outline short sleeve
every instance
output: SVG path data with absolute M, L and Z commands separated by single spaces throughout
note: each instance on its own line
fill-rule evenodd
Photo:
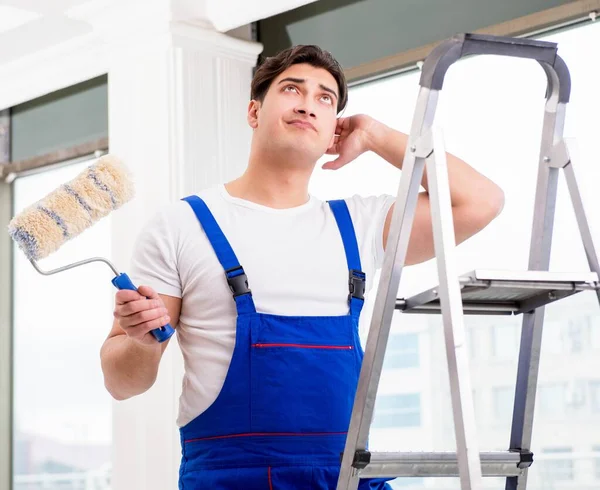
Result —
M 173 220 L 168 220 L 165 211 L 161 211 L 148 221 L 136 239 L 136 244 L 132 254 L 130 275 L 136 286 L 146 285 L 152 287 L 157 293 L 177 297 L 182 297 L 182 287 L 177 265 L 176 245 L 174 241 L 174 231 L 169 224 Z
M 382 194 L 384 195 L 364 197 L 356 195 L 346 200 L 352 217 L 358 240 L 363 243 L 363 249 L 370 250 L 372 255 L 375 269 L 380 269 L 383 263 L 384 252 L 383 243 L 383 232 L 386 218 L 389 210 L 396 200 L 396 196 Z

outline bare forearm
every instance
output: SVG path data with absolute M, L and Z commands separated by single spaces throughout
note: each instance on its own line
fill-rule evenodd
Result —
M 161 347 L 159 343 L 145 345 L 132 339 L 125 335 L 117 335 L 106 340 L 101 350 L 101 362 L 106 388 L 113 397 L 118 400 L 123 400 L 140 394 L 148 390 L 153 384 L 156 378 L 161 357 Z
M 497 195 L 501 200 L 501 191 L 497 185 L 459 158 L 447 152 L 446 156 L 452 206 L 470 205 L 474 200 L 483 203 Z M 377 126 L 372 133 L 371 148 L 374 152 L 397 168 L 401 169 L 408 144 L 408 135 L 395 130 L 377 122 Z M 429 191 L 426 172 L 425 171 L 421 184 L 426 191 Z M 484 195 L 486 199 L 481 199 Z

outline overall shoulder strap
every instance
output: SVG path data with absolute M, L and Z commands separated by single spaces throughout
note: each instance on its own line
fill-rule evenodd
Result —
M 243 268 L 240 264 L 232 248 L 205 202 L 197 196 L 193 195 L 182 199 L 190 205 L 201 225 L 219 261 L 224 269 L 227 281 L 232 292 L 237 308 L 238 315 L 246 313 L 252 313 L 256 312 L 251 292 L 248 286 L 248 280 Z
M 366 286 L 366 275 L 362 270 L 358 245 L 352 220 L 345 200 L 336 200 L 328 202 L 336 220 L 340 232 L 344 247 L 349 271 L 349 299 L 350 311 L 352 315 L 358 318 L 364 304 L 364 294 Z

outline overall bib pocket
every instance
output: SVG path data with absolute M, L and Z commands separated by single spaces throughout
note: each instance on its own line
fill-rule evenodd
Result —
M 251 423 L 254 431 L 313 433 L 318 432 L 326 433 L 347 431 L 358 379 L 356 347 L 350 343 L 343 343 L 332 345 L 303 342 L 272 342 L 264 341 L 251 344 L 250 357 L 252 386 L 251 391 Z

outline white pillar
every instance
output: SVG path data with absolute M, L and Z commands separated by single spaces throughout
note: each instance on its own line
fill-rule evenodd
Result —
M 149 19 L 147 10 L 143 26 L 105 20 L 96 26 L 104 32 L 108 51 L 109 129 L 110 152 L 122 158 L 134 175 L 137 197 L 112 215 L 114 235 L 112 257 L 123 270 L 127 271 L 135 239 L 141 227 L 162 205 L 241 174 L 247 163 L 251 131 L 246 122 L 246 110 L 249 102 L 252 69 L 262 48 L 259 44 L 232 38 L 216 31 L 178 22 Z M 115 402 L 113 416 L 113 490 L 168 490 L 177 488 L 180 448 L 176 419 L 183 371 L 181 356 L 176 341 L 172 339 L 162 360 L 157 381 L 147 393 L 123 402 Z M 94 22 L 95 12 L 89 12 L 89 22 Z

